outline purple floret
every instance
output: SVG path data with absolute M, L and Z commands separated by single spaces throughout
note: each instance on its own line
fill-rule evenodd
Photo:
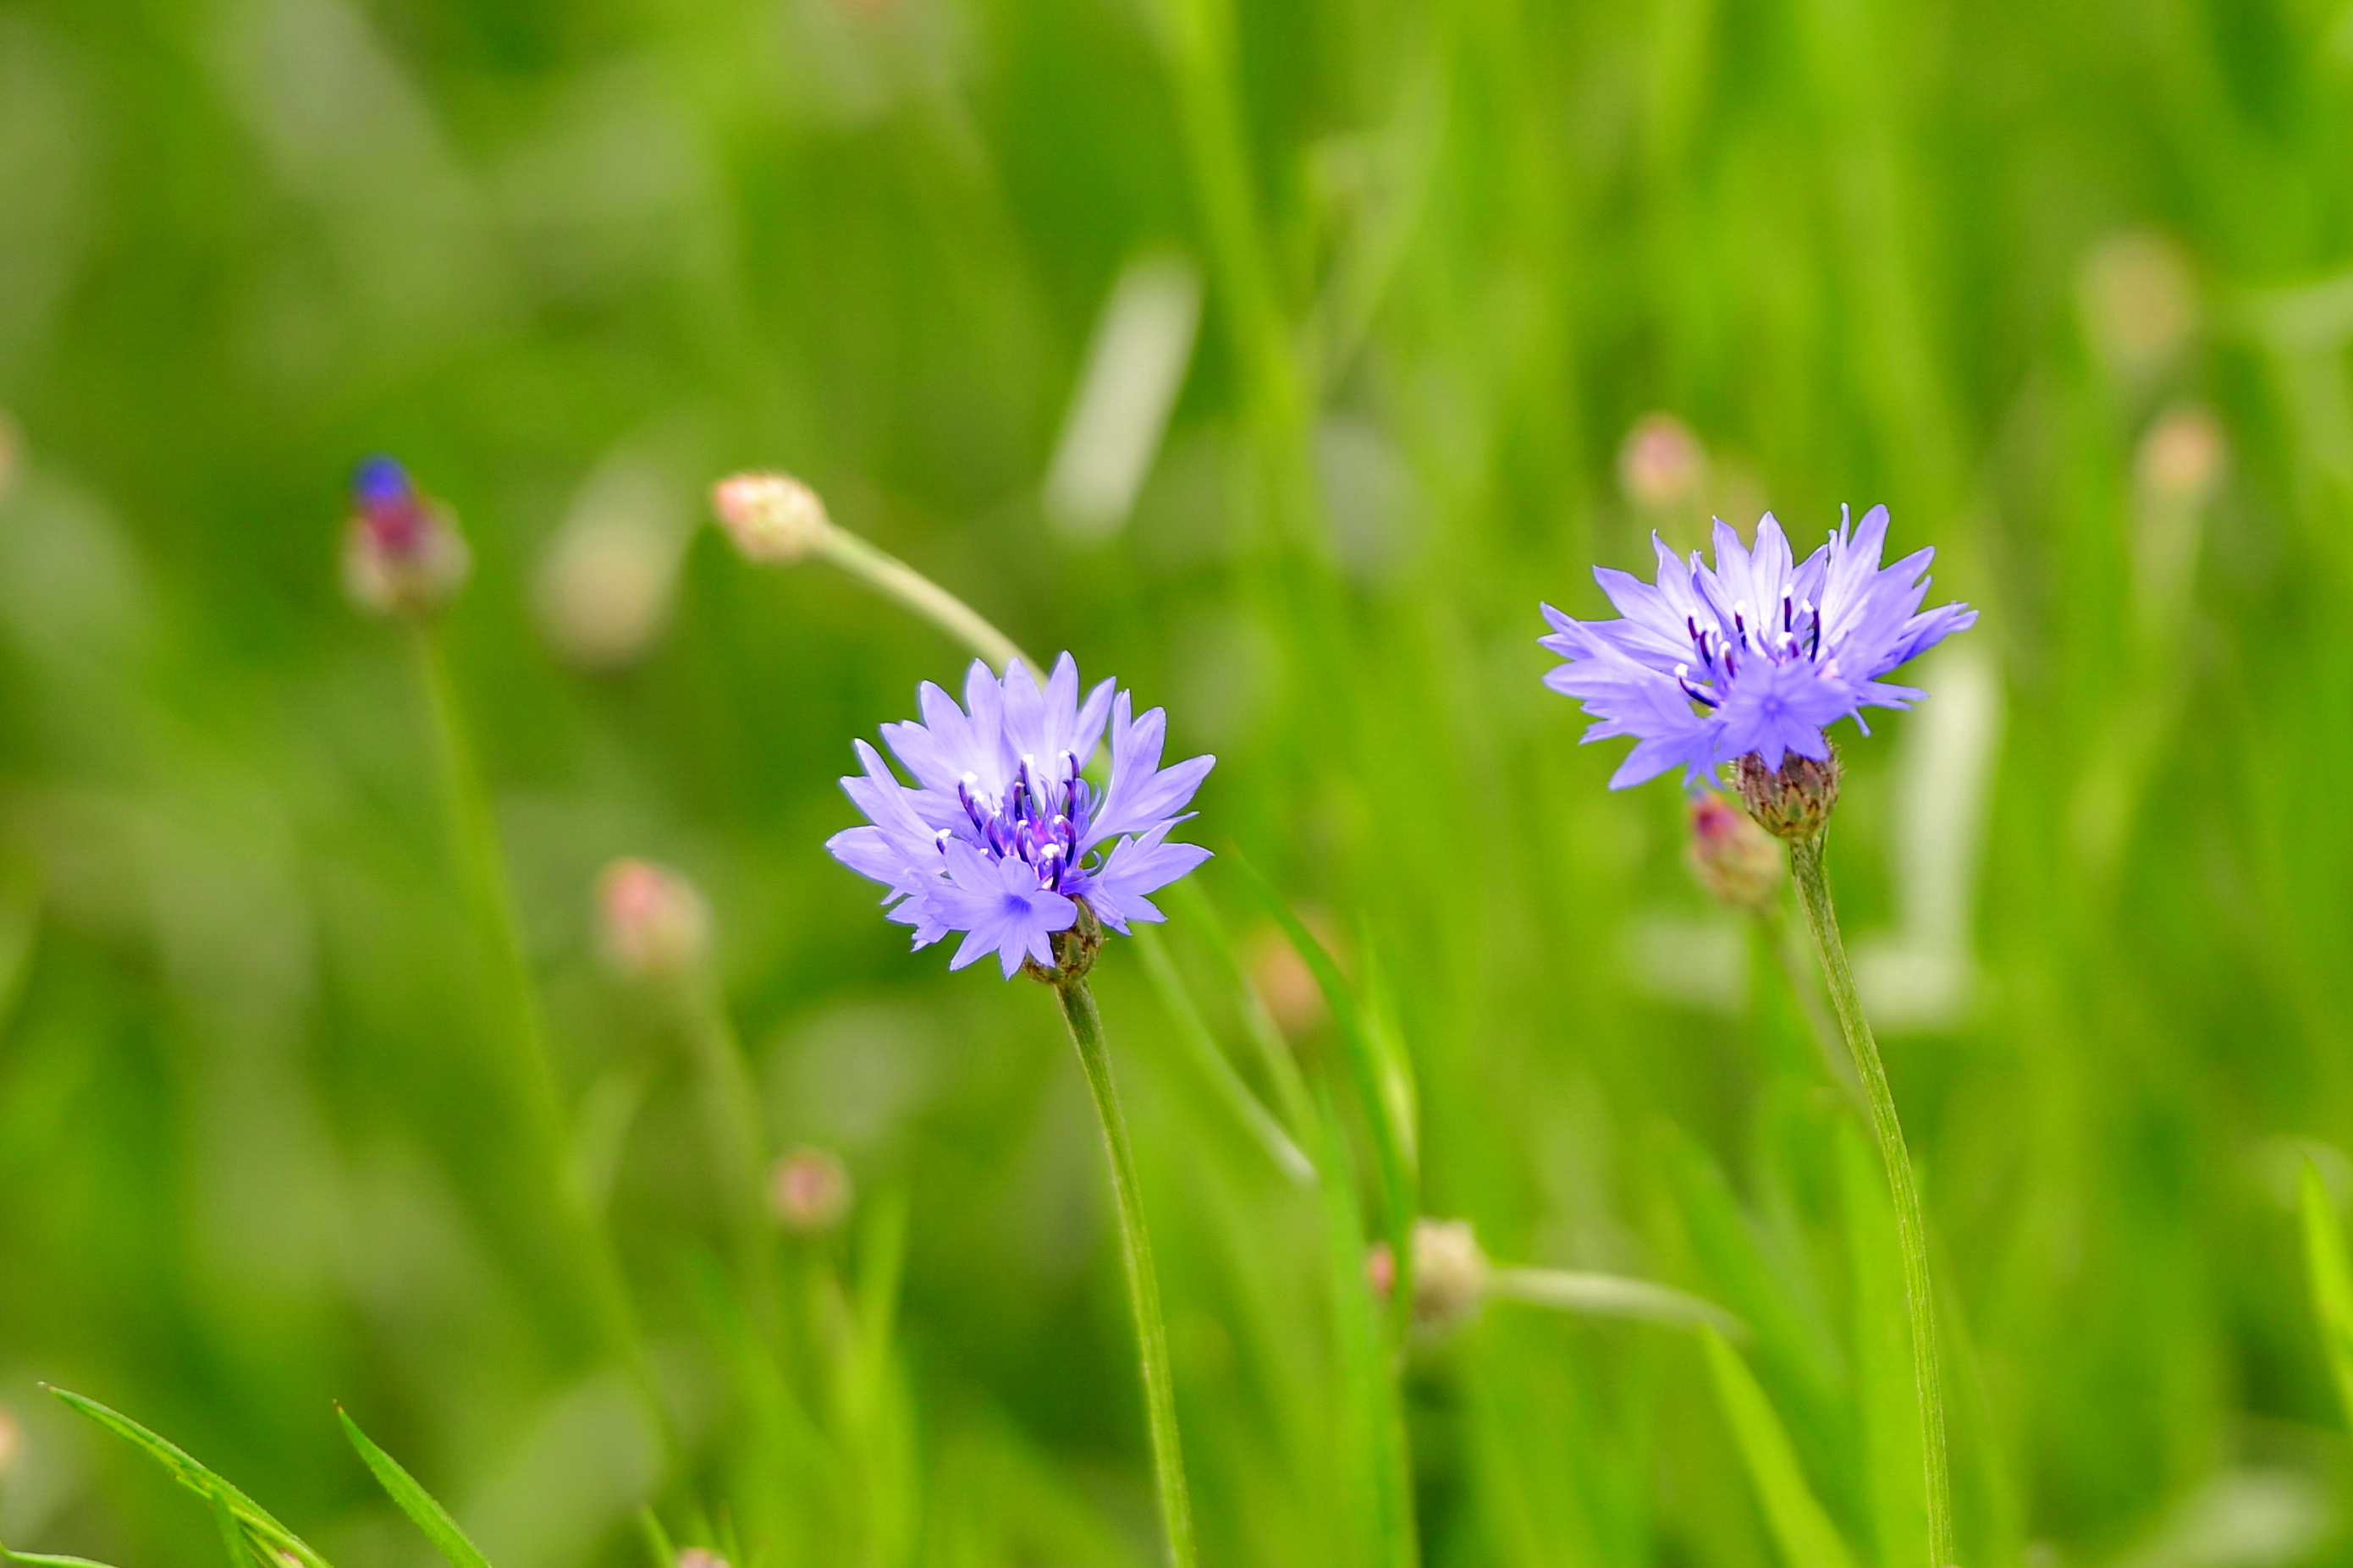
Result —
M 854 742 L 864 773 L 842 783 L 870 823 L 836 834 L 827 847 L 843 864 L 888 887 L 889 919 L 913 927 L 919 949 L 956 931 L 965 935 L 950 968 L 963 968 L 993 952 L 1008 979 L 1027 958 L 1052 967 L 1051 936 L 1076 925 L 1081 901 L 1113 931 L 1164 918 L 1148 895 L 1195 869 L 1210 852 L 1166 838 L 1215 760 L 1206 755 L 1160 768 L 1166 720 L 1157 708 L 1134 720 L 1130 695 L 1104 680 L 1082 700 L 1075 661 L 1065 652 L 1043 689 L 1018 660 L 1000 679 L 976 659 L 967 674 L 965 706 L 928 681 L 918 691 L 923 721 L 884 725 L 883 740 L 918 784 L 908 788 L 867 742 Z M 1112 737 L 1110 775 L 1100 793 L 1083 774 L 1108 722 Z
M 1638 742 L 1610 780 L 1621 789 L 1680 766 L 1691 783 L 1751 752 L 1774 770 L 1791 753 L 1818 760 L 1829 755 L 1828 725 L 1870 706 L 1903 709 L 1926 693 L 1880 679 L 1945 637 L 1975 623 L 1975 611 L 1957 603 L 1921 613 L 1932 550 L 1922 550 L 1886 568 L 1880 565 L 1889 514 L 1880 505 L 1855 527 L 1848 518 L 1810 557 L 1798 563 L 1777 521 L 1765 515 L 1751 550 L 1720 520 L 1715 526 L 1715 564 L 1712 569 L 1696 552 L 1683 562 L 1654 537 L 1658 571 L 1654 584 L 1620 571 L 1597 567 L 1596 577 L 1623 619 L 1582 623 L 1545 604 L 1543 613 L 1555 630 L 1539 645 L 1568 660 L 1545 676 L 1549 688 L 1578 700 L 1597 720 L 1586 741 L 1631 735 Z

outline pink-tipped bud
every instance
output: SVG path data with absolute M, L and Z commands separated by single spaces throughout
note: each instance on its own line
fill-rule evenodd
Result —
M 24 1436 L 21 1424 L 12 1412 L 0 1406 L 0 1480 L 5 1480 L 23 1451 Z
M 1692 835 L 1688 850 L 1690 865 L 1702 888 L 1717 900 L 1742 910 L 1759 910 L 1768 908 L 1778 891 L 1784 868 L 1782 850 L 1770 835 L 1719 795 L 1704 790 L 1692 800 L 1690 809 Z
M 1619 478 L 1624 492 L 1636 505 L 1652 511 L 1667 511 L 1695 503 L 1706 481 L 1708 466 L 1705 452 L 1689 426 L 1670 413 L 1653 412 L 1638 420 L 1622 441 L 1619 455 Z
M 401 465 L 388 458 L 377 457 L 362 463 L 353 483 L 353 510 L 345 532 L 343 561 L 345 588 L 355 604 L 373 614 L 420 617 L 438 611 L 453 598 L 470 573 L 471 556 L 448 509 L 418 491 Z
M 624 858 L 610 863 L 598 877 L 596 897 L 601 935 L 606 956 L 617 971 L 635 977 L 673 977 L 692 972 L 708 952 L 711 921 L 707 905 L 694 887 L 678 873 L 642 859 Z
M 1767 833 L 1790 842 L 1809 842 L 1820 837 L 1838 799 L 1841 774 L 1835 752 L 1820 762 L 1788 752 L 1779 770 L 1768 770 L 1754 752 L 1739 759 L 1737 776 L 1738 789 L 1750 817 Z
M 1440 1221 L 1423 1217 L 1415 1222 L 1413 1313 L 1415 1327 L 1432 1333 L 1442 1332 L 1474 1317 L 1483 1302 L 1489 1279 L 1489 1265 L 1469 1220 Z M 1396 1260 L 1388 1243 L 1381 1240 L 1369 1249 L 1366 1260 L 1367 1280 L 1377 1295 L 1386 1301 L 1395 1288 Z
M 835 1228 L 848 1214 L 855 1195 L 849 1173 L 840 1159 L 828 1149 L 803 1145 L 777 1159 L 773 1169 L 770 1185 L 771 1205 L 779 1224 L 790 1234 L 806 1237 L 820 1236 Z
M 675 1560 L 675 1568 L 730 1568 L 728 1560 L 719 1552 L 704 1547 L 689 1547 L 680 1550 Z
M 797 562 L 820 543 L 833 527 L 821 500 L 807 484 L 786 474 L 752 471 L 729 477 L 715 483 L 712 497 L 714 514 L 744 558 L 758 564 L 787 564 Z

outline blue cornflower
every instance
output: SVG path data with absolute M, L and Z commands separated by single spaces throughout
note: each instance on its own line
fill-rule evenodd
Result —
M 1611 778 L 1612 788 L 1628 787 L 1681 765 L 1688 780 L 1715 777 L 1718 766 L 1754 754 L 1768 772 L 1781 769 L 1787 754 L 1823 762 L 1831 753 L 1825 728 L 1841 717 L 1861 718 L 1864 706 L 1903 709 L 1926 693 L 1880 679 L 1947 637 L 1975 623 L 1975 611 L 1958 603 L 1920 612 L 1934 550 L 1924 549 L 1885 568 L 1879 565 L 1889 516 L 1880 505 L 1854 527 L 1849 518 L 1801 564 L 1769 512 L 1759 522 L 1753 551 L 1721 520 L 1715 524 L 1715 565 L 1712 570 L 1696 552 L 1684 563 L 1653 536 L 1659 568 L 1655 585 L 1620 571 L 1597 567 L 1596 578 L 1624 618 L 1582 623 L 1543 605 L 1554 632 L 1539 645 L 1570 661 L 1546 673 L 1546 685 L 1578 700 L 1600 721 L 1587 731 L 1586 741 L 1631 734 L 1638 743 Z
M 1018 659 L 1000 680 L 978 659 L 969 668 L 963 708 L 932 682 L 918 689 L 923 721 L 883 725 L 882 737 L 919 787 L 904 786 L 873 746 L 855 742 L 864 773 L 841 782 L 870 823 L 838 833 L 827 847 L 843 864 L 889 887 L 890 920 L 913 927 L 918 949 L 955 931 L 965 935 L 950 968 L 962 968 L 994 952 L 1008 979 L 1029 959 L 1050 971 L 1057 966 L 1051 938 L 1080 924 L 1082 904 L 1103 925 L 1125 934 L 1130 921 L 1163 919 L 1148 895 L 1194 869 L 1209 857 L 1206 848 L 1166 840 L 1215 759 L 1205 755 L 1160 768 L 1166 719 L 1159 708 L 1131 719 L 1131 695 L 1106 679 L 1081 700 L 1076 662 L 1065 652 L 1043 689 Z M 1109 721 L 1112 762 L 1101 792 L 1082 774 Z

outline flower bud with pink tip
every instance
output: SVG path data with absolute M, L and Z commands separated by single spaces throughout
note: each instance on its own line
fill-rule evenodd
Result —
M 793 564 L 818 547 L 835 529 L 820 499 L 805 482 L 781 472 L 744 472 L 723 479 L 714 485 L 712 495 L 714 516 L 746 560 L 762 564 Z
M 849 1174 L 840 1159 L 828 1149 L 804 1145 L 777 1159 L 772 1172 L 770 1192 L 773 1211 L 781 1226 L 793 1236 L 814 1237 L 832 1230 L 847 1215 L 855 1194 Z
M 596 900 L 603 949 L 613 968 L 633 978 L 673 978 L 690 973 L 703 962 L 709 950 L 711 921 L 708 907 L 697 889 L 679 873 L 644 860 L 626 858 L 608 864 L 598 879 Z

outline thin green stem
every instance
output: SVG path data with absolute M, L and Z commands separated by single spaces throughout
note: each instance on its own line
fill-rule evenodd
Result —
M 659 1439 L 674 1455 L 674 1436 L 639 1337 L 622 1275 L 581 1163 L 575 1155 L 534 984 L 519 932 L 490 797 L 478 772 L 446 658 L 430 626 L 414 626 L 413 644 L 431 710 L 457 867 L 470 921 L 492 966 L 491 1000 L 503 1015 L 494 1034 L 533 1160 L 549 1184 L 554 1216 L 583 1307 L 606 1352 L 619 1362 L 637 1388 Z
M 1902 1250 L 1926 1486 L 1930 1555 L 1928 1568 L 1950 1568 L 1956 1560 L 1938 1344 L 1926 1228 L 1915 1177 L 1885 1071 L 1860 999 L 1836 919 L 1826 876 L 1821 837 L 1791 844 L 1793 876 L 1821 963 L 1831 1005 L 1861 1078 L 1872 1125 L 1888 1179 Z
M 1056 985 L 1062 1011 L 1097 1109 L 1108 1155 L 1144 1382 L 1149 1429 L 1163 1520 L 1174 1568 L 1196 1568 L 1197 1553 L 1175 1404 L 1173 1382 L 1159 1293 L 1125 1121 L 1114 1082 L 1099 1009 L 1083 978 Z
M 1007 636 L 963 601 L 914 569 L 856 534 L 828 521 L 814 552 L 975 649 L 1001 673 L 1017 658 L 1037 674 L 1044 670 Z

